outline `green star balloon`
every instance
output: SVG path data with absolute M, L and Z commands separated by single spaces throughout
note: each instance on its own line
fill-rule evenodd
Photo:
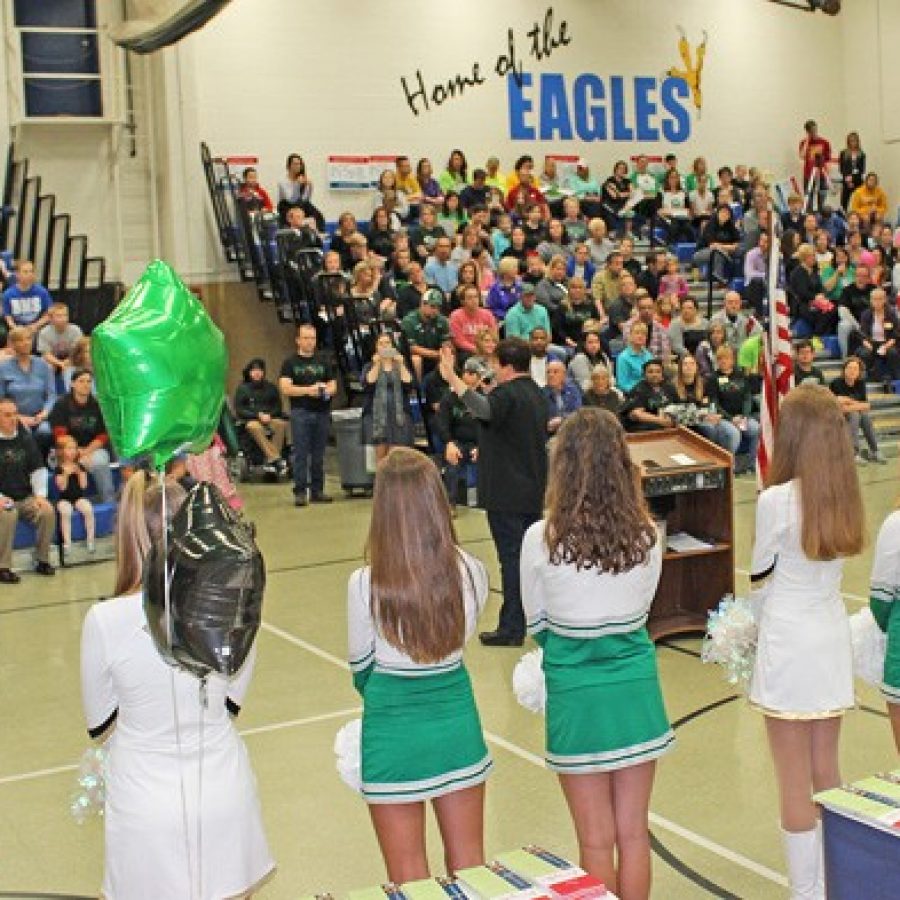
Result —
M 217 428 L 224 399 L 227 353 L 223 336 L 200 303 L 168 264 L 156 259 L 148 267 L 114 311 L 92 334 L 91 347 L 98 397 L 113 447 L 125 459 L 148 455 L 158 470 L 181 449 L 199 452 L 206 449 Z

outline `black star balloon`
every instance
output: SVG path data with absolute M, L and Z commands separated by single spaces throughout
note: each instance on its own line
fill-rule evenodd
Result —
M 249 528 L 238 519 L 214 485 L 201 481 L 189 493 L 184 503 L 174 517 L 168 532 L 168 554 L 160 541 L 153 546 L 144 567 L 144 608 L 151 635 L 160 654 L 171 664 L 189 671 L 201 679 L 213 671 L 227 677 L 236 673 L 247 658 L 260 625 L 265 581 L 264 561 Z M 168 580 L 171 628 L 167 627 L 165 587 Z

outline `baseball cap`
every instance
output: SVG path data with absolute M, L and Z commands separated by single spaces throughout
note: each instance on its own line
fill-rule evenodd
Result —
M 484 378 L 489 373 L 489 369 L 483 362 L 476 358 L 468 358 L 463 367 L 463 371 L 477 374 L 480 378 Z
M 526 281 L 522 283 L 521 290 L 522 294 L 534 294 L 536 291 L 535 285 L 530 282 Z
M 444 298 L 442 294 L 439 290 L 430 290 L 427 294 L 424 301 L 426 304 L 435 307 L 442 308 L 444 304 Z

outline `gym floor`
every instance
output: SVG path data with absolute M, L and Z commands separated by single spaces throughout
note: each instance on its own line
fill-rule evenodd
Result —
M 287 484 L 241 486 L 268 565 L 268 584 L 256 674 L 239 722 L 255 768 L 268 835 L 280 871 L 260 896 L 280 900 L 328 890 L 339 895 L 383 880 L 382 864 L 364 803 L 337 778 L 332 747 L 335 731 L 360 711 L 345 663 L 345 599 L 348 574 L 359 564 L 371 506 L 369 500 L 346 500 L 330 478 L 335 504 L 295 510 Z M 26 575 L 21 584 L 0 589 L 0 673 L 6 714 L 0 736 L 0 897 L 96 897 L 102 875 L 102 823 L 95 819 L 77 826 L 68 811 L 77 761 L 88 744 L 81 712 L 78 670 L 81 621 L 90 603 L 111 591 L 114 565 L 104 562 L 63 570 L 52 580 Z M 654 845 L 654 898 L 775 898 L 787 895 L 777 821 L 776 794 L 761 720 L 714 667 L 698 661 L 699 638 L 687 637 L 662 643 L 658 653 L 663 687 L 678 746 L 659 765 L 651 823 Z M 466 655 L 496 768 L 487 789 L 486 848 L 489 855 L 533 841 L 574 859 L 577 848 L 557 779 L 542 766 L 543 720 L 518 706 L 511 692 L 511 672 L 522 651 L 482 648 L 475 640 Z M 898 764 L 883 704 L 876 691 L 859 684 L 859 708 L 845 719 L 841 748 L 843 775 L 849 780 Z M 872 542 L 881 522 L 894 505 L 899 486 L 895 464 L 861 470 L 870 528 L 869 549 L 845 567 L 844 591 L 849 611 L 859 609 L 867 594 Z M 738 590 L 745 592 L 753 527 L 755 484 L 743 477 L 735 484 Z M 461 508 L 457 526 L 462 544 L 486 562 L 494 586 L 499 585 L 495 555 L 482 512 Z M 428 837 L 436 875 L 440 871 L 440 847 L 432 820 Z M 499 598 L 495 586 L 482 625 L 494 626 Z

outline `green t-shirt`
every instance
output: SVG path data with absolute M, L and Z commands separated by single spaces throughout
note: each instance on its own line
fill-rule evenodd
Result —
M 641 173 L 635 171 L 631 173 L 630 178 L 632 185 L 643 193 L 645 197 L 652 198 L 656 196 L 658 192 L 658 185 L 656 176 L 648 171 Z
M 411 346 L 415 345 L 432 350 L 438 350 L 444 341 L 448 340 L 450 335 L 448 318 L 440 314 L 429 320 L 422 317 L 420 310 L 413 310 L 402 319 L 401 330 Z
M 738 367 L 743 371 L 753 374 L 758 371 L 759 361 L 762 350 L 762 338 L 761 334 L 756 334 L 746 339 L 740 346 L 737 358 Z

